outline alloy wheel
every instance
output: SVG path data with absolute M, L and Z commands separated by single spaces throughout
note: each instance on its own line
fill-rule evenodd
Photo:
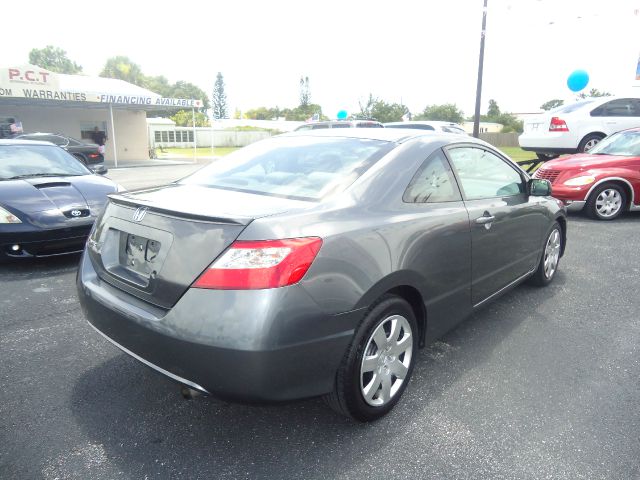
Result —
M 544 255 L 544 273 L 546 278 L 548 279 L 552 278 L 556 271 L 560 256 L 561 244 L 561 238 L 560 233 L 556 228 L 551 232 L 546 243 Z
M 608 188 L 599 193 L 596 199 L 595 206 L 598 215 L 604 218 L 609 218 L 617 215 L 622 207 L 622 197 L 619 191 L 612 188 Z
M 383 320 L 376 328 L 367 340 L 360 368 L 360 384 L 362 396 L 367 404 L 378 407 L 385 405 L 398 393 L 407 376 L 411 361 L 413 346 L 413 334 L 409 321 L 401 315 L 391 315 Z

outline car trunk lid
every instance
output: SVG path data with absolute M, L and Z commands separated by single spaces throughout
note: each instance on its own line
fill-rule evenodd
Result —
M 166 309 L 171 308 L 196 279 L 240 234 L 253 219 L 299 208 L 306 202 L 234 192 L 190 185 L 173 185 L 119 195 L 112 195 L 101 219 L 89 239 L 87 250 L 93 265 L 102 280 L 145 301 Z

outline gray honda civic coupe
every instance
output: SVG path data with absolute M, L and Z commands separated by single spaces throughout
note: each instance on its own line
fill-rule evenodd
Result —
M 127 354 L 181 384 L 185 390 L 243 402 L 277 402 L 323 395 L 332 408 L 359 421 L 372 421 L 388 413 L 401 397 L 411 377 L 419 349 L 445 333 L 477 309 L 525 280 L 544 287 L 553 280 L 566 244 L 567 218 L 563 203 L 551 197 L 547 180 L 532 179 L 506 156 L 485 142 L 465 136 L 403 129 L 348 129 L 293 133 L 270 138 L 245 147 L 183 179 L 165 186 L 112 195 L 90 234 L 76 280 L 84 314 L 95 329 Z

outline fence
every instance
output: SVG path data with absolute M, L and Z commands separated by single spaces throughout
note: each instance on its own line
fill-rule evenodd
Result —
M 518 139 L 519 133 L 515 132 L 509 133 L 480 133 L 479 138 L 499 148 L 502 147 L 519 147 Z

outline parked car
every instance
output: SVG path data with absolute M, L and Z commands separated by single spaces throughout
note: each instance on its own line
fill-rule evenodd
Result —
M 453 133 L 465 135 L 468 135 L 464 128 L 458 124 L 452 122 L 438 121 L 409 121 L 405 122 L 391 122 L 383 124 L 385 128 L 403 128 L 429 130 L 446 133 Z
M 104 206 L 107 194 L 117 192 L 117 185 L 109 179 L 94 174 L 75 158 L 62 149 L 50 143 L 24 140 L 0 140 L 0 261 L 11 259 L 60 255 L 82 251 L 92 225 Z
M 347 128 L 383 128 L 382 123 L 372 120 L 336 120 L 334 121 L 323 121 L 307 123 L 296 128 L 294 131 L 300 131 L 324 129 Z
M 566 213 L 562 203 L 550 197 L 549 182 L 530 178 L 517 165 L 485 142 L 468 137 L 393 129 L 346 129 L 291 133 L 252 144 L 175 183 L 163 187 L 111 195 L 105 211 L 87 243 L 77 278 L 80 301 L 89 323 L 123 351 L 192 390 L 240 401 L 281 401 L 324 395 L 335 410 L 361 421 L 373 420 L 389 412 L 400 398 L 411 376 L 418 348 L 436 339 L 478 308 L 528 278 L 541 286 L 552 282 L 566 245 Z
M 599 97 L 587 99 L 559 107 L 544 114 L 525 120 L 523 133 L 519 137 L 519 144 L 523 150 L 535 152 L 539 159 L 546 160 L 564 154 L 583 153 L 588 151 L 606 136 L 621 130 L 640 126 L 640 97 Z
M 96 173 L 101 174 L 105 174 L 108 170 L 104 163 L 104 158 L 103 154 L 99 152 L 99 146 L 92 143 L 86 143 L 71 137 L 60 134 L 46 133 L 41 133 L 26 133 L 17 135 L 13 137 L 17 139 L 43 141 L 50 142 L 61 147 L 85 164 L 89 168 Z
M 604 139 L 587 153 L 563 157 L 547 162 L 536 171 L 535 178 L 547 179 L 552 183 L 553 196 L 564 201 L 570 211 L 579 211 L 584 209 L 589 216 L 601 220 L 613 220 L 626 210 L 640 210 L 640 128 L 615 133 Z

